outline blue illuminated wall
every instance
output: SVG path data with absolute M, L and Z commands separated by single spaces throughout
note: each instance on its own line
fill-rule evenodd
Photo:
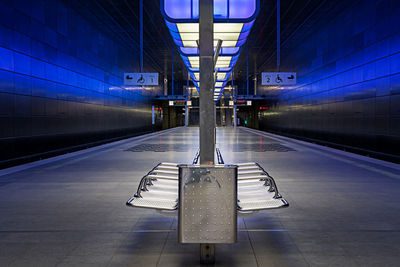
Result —
M 35 1 L 23 0 L 6 1 L 0 0 L 0 142 L 1 148 L 0 161 L 21 156 L 122 135 L 139 133 L 151 129 L 151 108 L 148 96 L 144 96 L 141 91 L 135 92 L 124 90 L 120 87 L 123 83 L 123 73 L 138 71 L 138 50 L 129 49 L 117 41 L 112 35 L 103 31 L 106 27 L 88 20 L 58 0 Z
M 265 129 L 289 133 L 362 148 L 381 152 L 399 154 L 400 139 L 400 1 L 358 1 L 335 17 L 328 20 L 317 21 L 308 31 L 302 29 L 294 36 L 289 46 L 284 47 L 282 70 L 298 72 L 298 85 L 294 88 L 285 90 L 280 93 L 278 102 L 268 111 L 261 114 L 260 126 Z

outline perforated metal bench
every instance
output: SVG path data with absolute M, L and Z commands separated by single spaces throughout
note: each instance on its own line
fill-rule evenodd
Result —
M 274 179 L 257 163 L 252 162 L 244 163 L 233 164 L 238 166 L 237 189 L 237 209 L 239 213 L 255 212 L 260 210 L 281 208 L 289 206 L 287 201 L 279 194 L 277 186 Z M 128 200 L 126 204 L 131 207 L 146 208 L 169 211 L 173 211 L 178 209 L 179 193 L 179 165 L 176 163 L 159 163 L 149 172 L 141 180 L 135 195 Z M 223 159 L 218 149 L 217 151 L 218 161 L 223 163 Z M 194 162 L 197 162 L 198 158 L 197 153 Z
M 134 196 L 128 200 L 126 204 L 133 207 L 166 210 L 176 210 L 178 201 L 178 164 L 174 163 L 159 163 L 146 175 L 141 180 Z

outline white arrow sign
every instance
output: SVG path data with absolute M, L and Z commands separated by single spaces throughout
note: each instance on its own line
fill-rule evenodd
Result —
M 158 73 L 125 73 L 124 76 L 124 85 L 136 86 L 143 85 L 158 85 Z
M 262 75 L 262 85 L 296 85 L 296 72 L 263 72 Z

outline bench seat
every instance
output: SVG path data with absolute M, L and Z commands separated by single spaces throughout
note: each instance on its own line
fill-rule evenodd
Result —
M 289 205 L 287 201 L 281 197 L 276 186 L 274 179 L 258 164 L 254 162 L 234 164 L 238 166 L 238 189 L 237 187 L 238 201 L 237 206 L 238 212 L 248 212 L 269 209 L 273 209 L 285 207 Z M 179 168 L 177 163 L 160 163 L 149 172 L 141 181 L 136 195 L 128 200 L 127 205 L 133 207 L 148 208 L 160 210 L 176 210 L 178 207 Z

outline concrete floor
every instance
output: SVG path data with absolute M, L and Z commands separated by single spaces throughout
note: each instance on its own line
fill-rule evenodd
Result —
M 197 266 L 199 261 L 199 245 L 177 244 L 177 218 L 165 217 L 152 210 L 128 208 L 124 203 L 134 192 L 141 177 L 156 164 L 161 161 L 191 163 L 198 146 L 198 128 L 178 128 L 164 133 L 135 138 L 72 154 L 52 160 L 0 172 L 0 266 Z M 217 245 L 217 266 L 400 266 L 400 166 L 256 131 L 244 129 L 218 128 L 217 142 L 226 163 L 233 163 L 253 161 L 259 162 L 276 180 L 281 193 L 290 202 L 290 208 L 286 209 L 263 211 L 249 218 L 240 218 L 237 244 Z M 140 151 L 156 150 L 165 152 Z

